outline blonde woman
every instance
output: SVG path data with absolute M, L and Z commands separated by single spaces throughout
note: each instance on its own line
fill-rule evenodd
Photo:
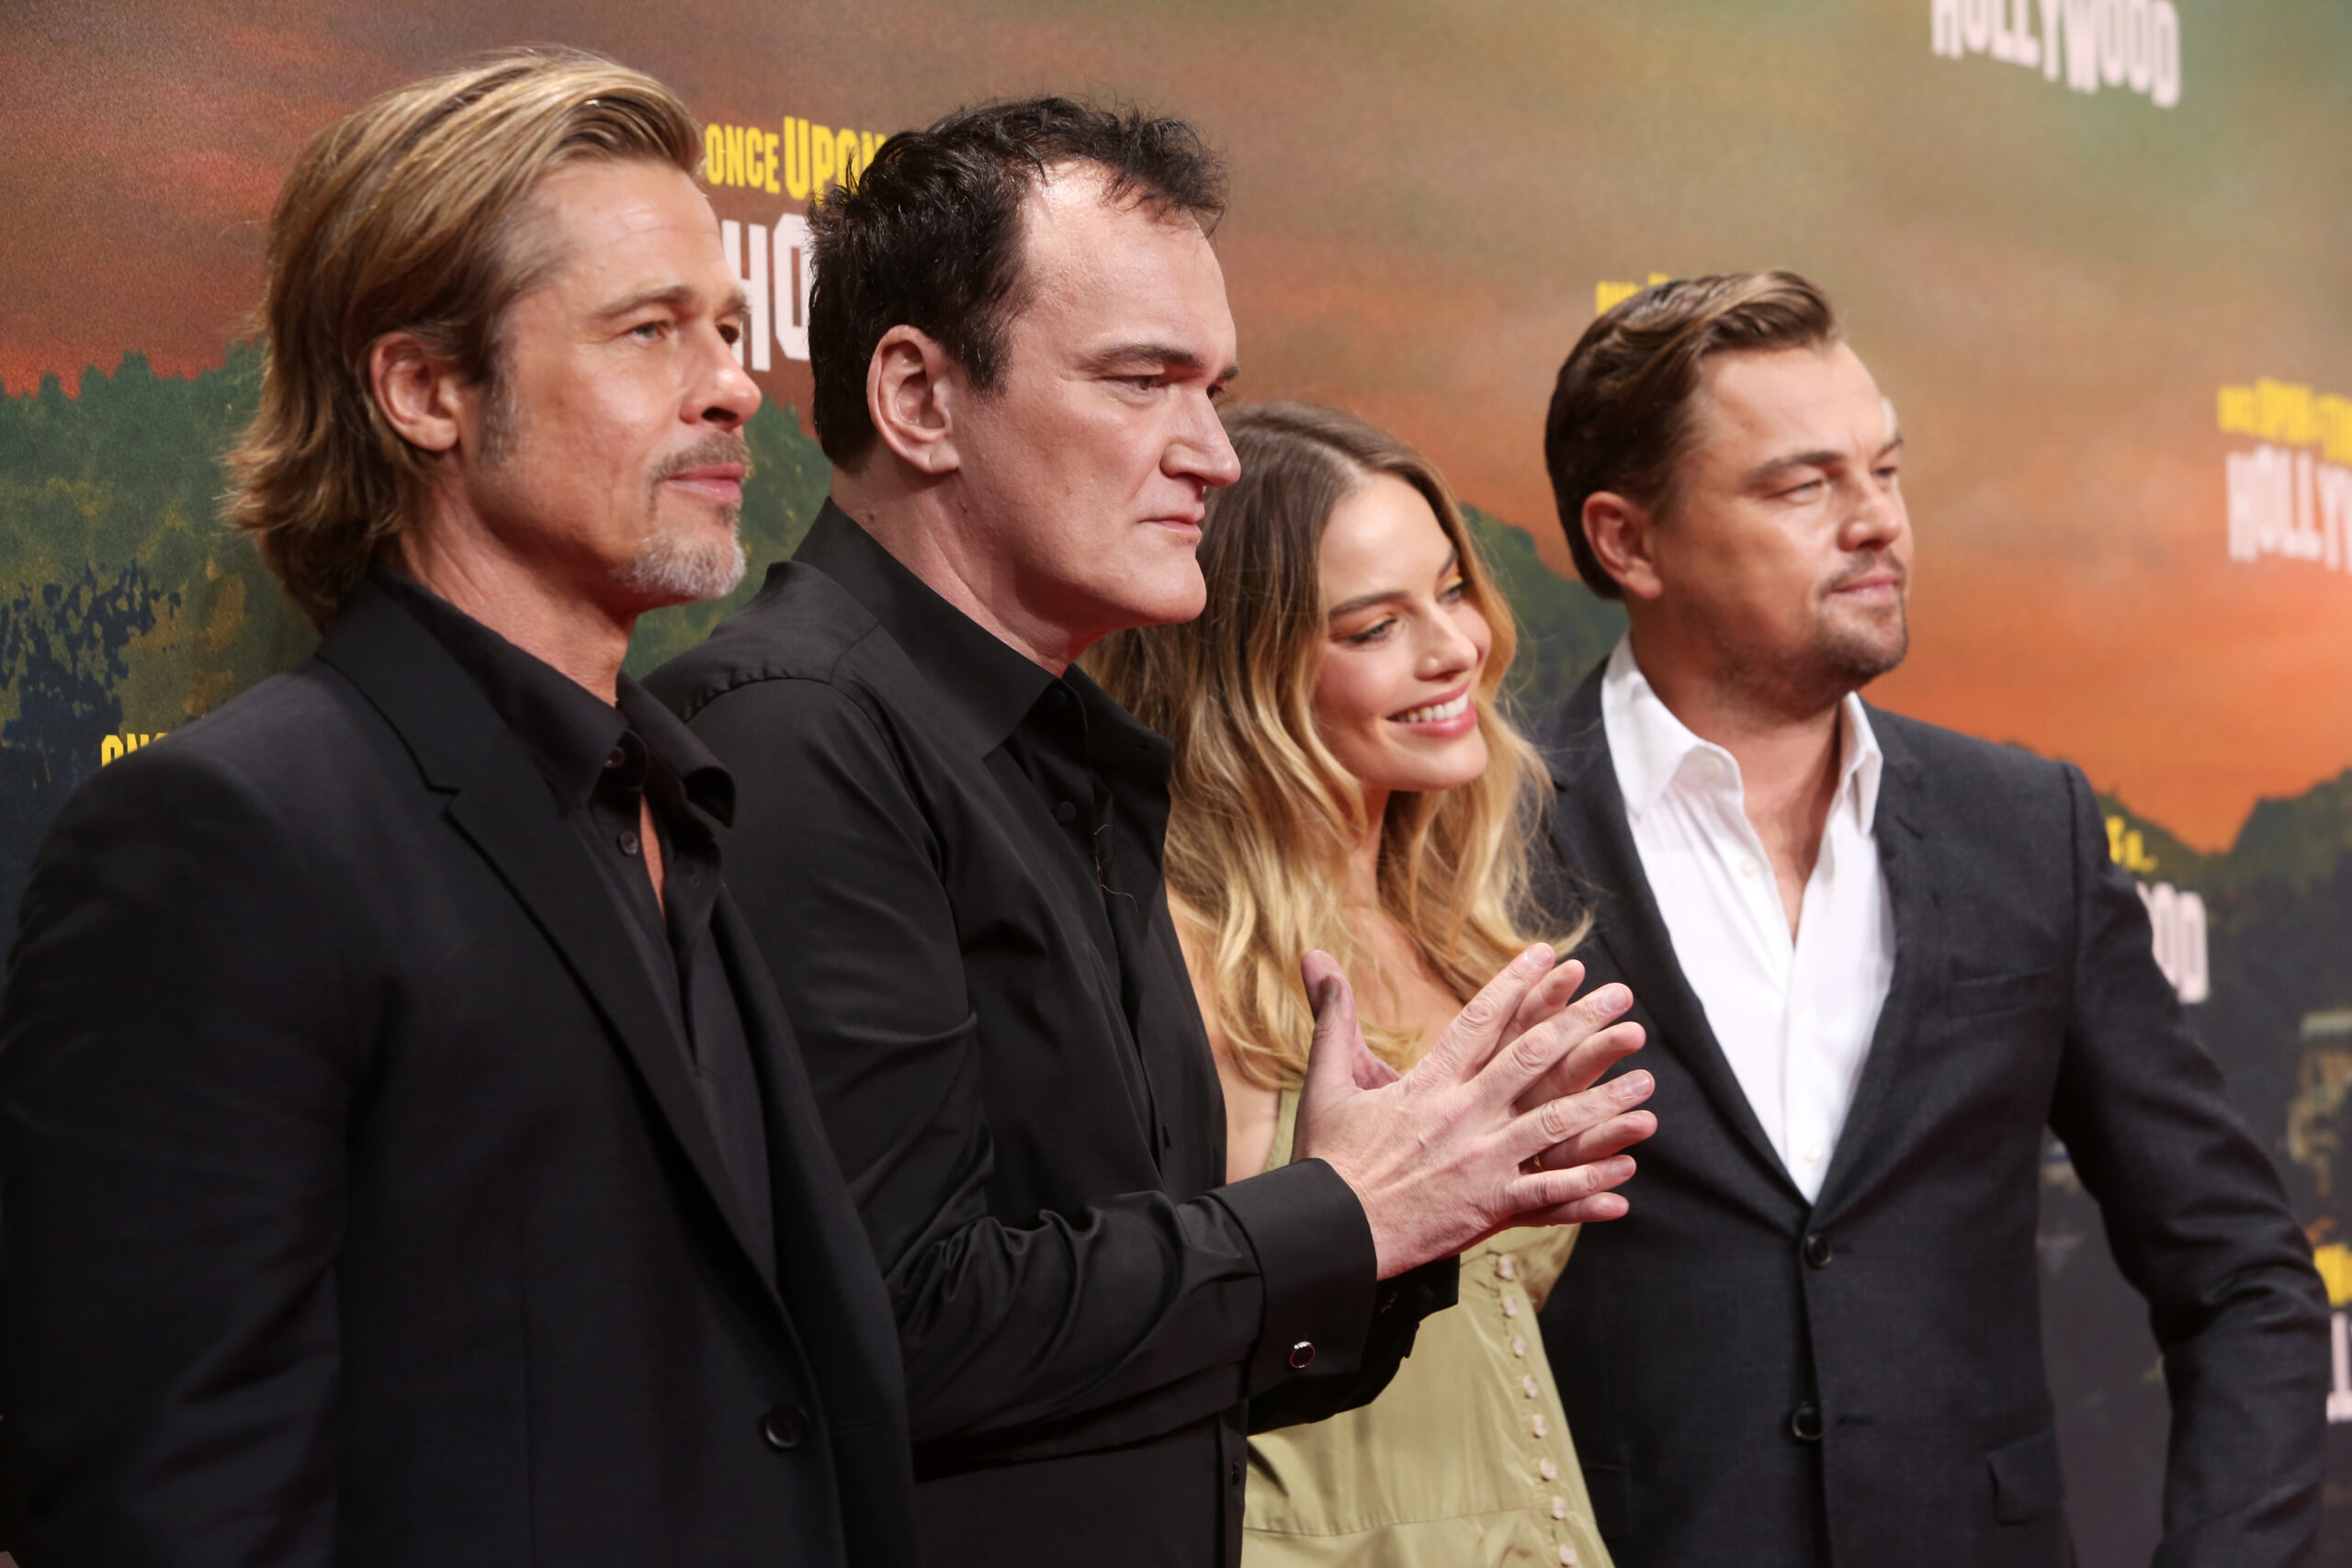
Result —
M 1541 764 L 1495 705 L 1515 643 L 1512 625 L 1442 478 L 1410 447 L 1351 416 L 1312 404 L 1272 402 L 1228 416 L 1243 478 L 1212 498 L 1200 552 L 1208 604 L 1196 622 L 1108 638 L 1089 661 L 1106 690 L 1175 745 L 1166 881 L 1225 1090 L 1230 1179 L 1286 1162 L 1312 1018 L 1298 979 L 1301 954 L 1320 947 L 1339 958 L 1356 990 L 1368 1042 L 1401 1070 L 1497 970 L 1539 937 L 1566 949 L 1581 934 L 1529 928 L 1526 858 Z M 1253 1438 L 1243 1561 L 1249 1568 L 1606 1563 L 1534 1317 L 1567 1258 L 1573 1229 L 1505 1231 L 1463 1256 L 1460 1307 L 1424 1323 L 1413 1354 L 1378 1401 L 1349 1415 Z

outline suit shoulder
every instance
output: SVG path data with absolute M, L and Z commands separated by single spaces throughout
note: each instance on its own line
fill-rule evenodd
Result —
M 104 766 L 74 793 L 102 801 L 118 795 L 138 797 L 199 788 L 201 778 L 260 798 L 313 795 L 322 782 L 318 773 L 347 764 L 363 740 L 363 731 L 384 728 L 373 710 L 340 673 L 316 659 L 256 683 L 220 707 Z
M 820 570 L 799 561 L 776 562 L 757 595 L 720 623 L 702 644 L 665 662 L 644 679 L 645 689 L 688 720 L 719 696 L 751 683 L 775 681 L 811 681 L 833 685 L 849 677 L 861 651 L 881 628 L 870 612 Z
M 2006 816 L 2019 809 L 2070 812 L 2072 765 L 2034 753 L 2018 745 L 1992 741 L 1871 706 L 1868 711 L 1871 728 L 1892 767 L 1909 772 L 1922 795 L 1944 808 Z

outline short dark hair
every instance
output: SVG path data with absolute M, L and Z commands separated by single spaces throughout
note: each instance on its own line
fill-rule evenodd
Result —
M 1841 339 L 1834 309 L 1817 286 L 1790 271 L 1765 271 L 1672 280 L 1641 290 L 1599 316 L 1579 339 L 1559 373 L 1545 425 L 1545 457 L 1560 517 L 1575 563 L 1587 586 L 1604 598 L 1622 598 L 1622 590 L 1595 557 L 1582 527 L 1583 507 L 1591 495 L 1608 491 L 1653 510 L 1669 502 L 1674 470 L 1691 440 L 1690 405 L 1709 356 L 1721 352 L 1826 346 Z
M 1102 173 L 1107 200 L 1135 200 L 1154 210 L 1185 213 L 1211 230 L 1225 208 L 1225 166 L 1191 124 L 1132 108 L 1101 108 L 1054 96 L 960 108 L 924 130 L 891 136 L 853 183 L 837 186 L 810 211 L 812 282 L 808 338 L 813 376 L 812 423 L 829 460 L 845 467 L 863 459 L 877 437 L 865 402 L 868 365 L 883 335 L 895 325 L 910 325 L 933 338 L 983 391 L 997 388 L 1003 367 L 1007 324 L 1022 301 L 1021 247 L 1023 202 L 1053 165 L 1089 164 Z

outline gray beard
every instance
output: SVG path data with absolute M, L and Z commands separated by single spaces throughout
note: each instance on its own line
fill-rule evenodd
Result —
M 674 535 L 660 535 L 647 540 L 619 571 L 619 582 L 633 592 L 673 604 L 722 598 L 737 588 L 747 570 L 747 554 L 730 521 L 730 533 L 725 541 L 685 539 Z

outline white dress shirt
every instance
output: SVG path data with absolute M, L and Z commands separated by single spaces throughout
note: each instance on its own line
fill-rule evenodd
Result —
M 1890 983 L 1895 950 L 1892 913 L 1872 829 L 1883 758 L 1859 697 L 1849 694 L 1840 710 L 1841 758 L 1838 782 L 1793 939 L 1770 859 L 1745 811 L 1740 769 L 1729 752 L 1695 736 L 1663 705 L 1622 638 L 1603 676 L 1602 722 L 1635 844 L 1680 965 L 1766 1135 L 1805 1199 L 1815 1200 L 1848 1112 Z

